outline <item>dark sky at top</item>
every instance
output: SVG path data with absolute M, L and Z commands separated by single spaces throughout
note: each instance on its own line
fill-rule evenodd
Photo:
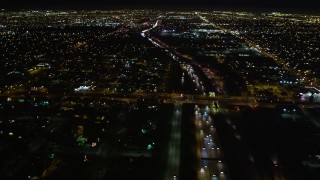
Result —
M 95 9 L 122 8 L 143 8 L 147 7 L 152 8 L 172 8 L 170 9 L 179 8 L 213 8 L 211 9 L 220 8 L 269 8 L 273 9 L 280 8 L 309 9 L 307 8 L 320 9 L 320 0 L 0 0 L 0 8 L 8 8 L 19 9 L 23 8 L 42 9 Z

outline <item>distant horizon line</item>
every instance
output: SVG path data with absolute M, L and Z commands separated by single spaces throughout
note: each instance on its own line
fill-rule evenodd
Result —
M 293 10 L 297 11 L 302 10 L 320 10 L 320 7 L 316 6 L 310 7 L 302 7 L 300 6 L 299 8 L 295 7 L 284 7 L 280 6 L 276 7 L 270 6 L 230 6 L 214 6 L 210 7 L 206 6 L 163 6 L 141 5 L 118 5 L 94 6 L 96 5 L 90 6 L 65 6 L 55 5 L 50 7 L 44 6 L 32 6 L 34 7 L 26 6 L 14 6 L 16 7 L 8 6 L 1 6 L 1 3 L 0 5 L 0 9 L 13 10 L 37 9 L 42 10 L 47 10 L 45 9 L 52 10 L 100 10 L 107 9 L 105 10 L 114 9 L 171 9 L 169 10 L 176 9 L 184 9 L 188 10 L 197 9 L 195 10 L 202 9 L 200 10 L 209 9 L 251 9 L 255 10 L 259 9 L 270 10 L 274 9 Z
M 92 7 L 85 7 L 87 8 L 81 7 L 70 8 L 64 7 L 54 7 L 50 8 L 46 7 L 34 7 L 36 8 L 28 7 L 15 8 L 7 7 L 0 7 L 1 11 L 26 11 L 30 10 L 49 11 L 93 11 L 98 10 L 96 11 L 111 10 L 149 10 L 172 11 L 225 11 L 237 11 L 266 12 L 273 12 L 277 11 L 282 12 L 294 12 L 307 13 L 318 14 L 320 15 L 319 7 L 311 8 L 312 7 L 302 8 L 280 7 L 272 8 L 274 7 L 164 7 L 162 6 L 158 7 L 146 6 L 142 7 L 126 6 L 110 6 L 108 7 L 102 7 L 98 8 Z
M 234 9 L 255 10 L 272 10 L 274 9 L 296 11 L 310 11 L 320 10 L 317 0 L 286 0 L 282 1 L 274 0 L 269 0 L 261 1 L 257 2 L 256 0 L 234 0 L 216 1 L 216 2 L 209 0 L 181 1 L 183 0 L 169 0 L 155 1 L 151 2 L 147 0 L 109 0 L 105 1 L 99 0 L 92 0 L 92 2 L 84 2 L 84 0 L 51 0 L 36 2 L 33 0 L 23 0 L 22 2 L 19 0 L 10 0 L 7 2 L 0 0 L 0 9 L 17 10 L 33 9 L 46 10 L 54 10 L 59 9 L 63 10 L 67 9 L 74 10 L 100 10 L 107 9 L 105 10 L 114 9 L 141 9 L 182 10 L 204 10 L 221 9 L 225 10 L 229 9 L 234 10 Z

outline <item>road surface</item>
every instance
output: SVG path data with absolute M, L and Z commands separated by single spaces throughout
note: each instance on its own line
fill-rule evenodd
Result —
M 174 112 L 171 121 L 171 132 L 169 144 L 168 149 L 167 169 L 165 173 L 165 180 L 175 180 L 179 179 L 180 158 L 181 146 L 181 127 L 182 115 L 181 117 L 182 111 L 182 105 L 178 103 L 174 103 Z

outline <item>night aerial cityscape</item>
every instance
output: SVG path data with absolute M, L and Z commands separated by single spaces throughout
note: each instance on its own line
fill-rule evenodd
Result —
M 155 4 L 146 0 L 92 0 L 25 1 L 13 0 L 7 3 L 0 2 L 0 180 L 24 180 L 33 179 L 56 180 L 320 180 L 320 11 L 314 0 L 255 1 L 251 0 L 200 0 L 196 1 L 164 0 Z

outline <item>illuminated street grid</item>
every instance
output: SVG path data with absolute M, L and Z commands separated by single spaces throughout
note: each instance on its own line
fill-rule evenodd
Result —
M 320 168 L 318 138 L 320 124 L 319 115 L 320 89 L 319 72 L 320 23 L 318 15 L 305 15 L 274 12 L 265 13 L 216 11 L 191 11 L 183 12 L 147 10 L 79 11 L 12 11 L 0 10 L 0 155 L 1 175 L 6 179 L 34 179 L 41 178 L 64 179 L 171 179 L 179 179 L 184 172 L 179 171 L 185 165 L 181 161 L 183 135 L 181 128 L 185 124 L 183 104 L 196 105 L 193 112 L 196 129 L 194 135 L 197 139 L 197 157 L 199 161 L 191 165 L 199 179 L 232 179 L 240 167 L 228 167 L 238 165 L 223 155 L 222 148 L 238 160 L 243 156 L 250 168 L 242 173 L 243 177 L 270 177 L 287 175 L 293 177 L 298 173 L 311 177 L 317 176 L 315 169 Z M 267 132 L 255 138 L 260 119 L 272 119 L 264 122 L 269 128 L 277 130 L 277 134 Z M 262 148 L 263 137 L 278 144 L 269 143 L 272 152 Z M 218 115 L 231 115 L 233 111 L 240 121 L 233 121 Z M 288 151 L 283 142 L 293 149 L 290 157 L 275 151 Z M 286 132 L 301 141 L 292 141 L 281 132 Z M 233 152 L 232 145 L 240 147 L 239 151 Z M 272 113 L 259 117 L 264 111 Z M 248 147 L 257 154 L 250 154 Z M 270 158 L 269 152 L 277 155 Z M 306 133 L 295 133 L 301 129 Z M 303 151 L 299 147 L 309 147 Z M 251 118 L 258 121 L 246 121 Z M 241 136 L 247 132 L 250 136 Z M 290 169 L 285 172 L 282 167 Z
M 178 63 L 183 67 L 186 62 L 197 68 L 197 75 L 201 70 L 209 81 L 204 82 L 200 87 L 196 84 L 192 91 L 181 90 L 185 92 L 202 94 L 216 91 L 217 95 L 224 94 L 242 96 L 253 96 L 261 100 L 274 101 L 294 99 L 298 101 L 320 101 L 317 69 L 309 69 L 319 67 L 317 63 L 319 59 L 319 30 L 319 16 L 294 14 L 274 13 L 226 12 L 221 11 L 205 12 L 184 12 L 137 10 L 97 11 L 32 11 L 10 12 L 3 10 L 0 13 L 1 54 L 2 58 L 0 92 L 6 95 L 15 94 L 48 93 L 69 94 L 73 92 L 92 92 L 101 94 L 120 93 L 145 93 L 170 92 L 174 91 L 176 87 L 168 87 L 174 64 Z

